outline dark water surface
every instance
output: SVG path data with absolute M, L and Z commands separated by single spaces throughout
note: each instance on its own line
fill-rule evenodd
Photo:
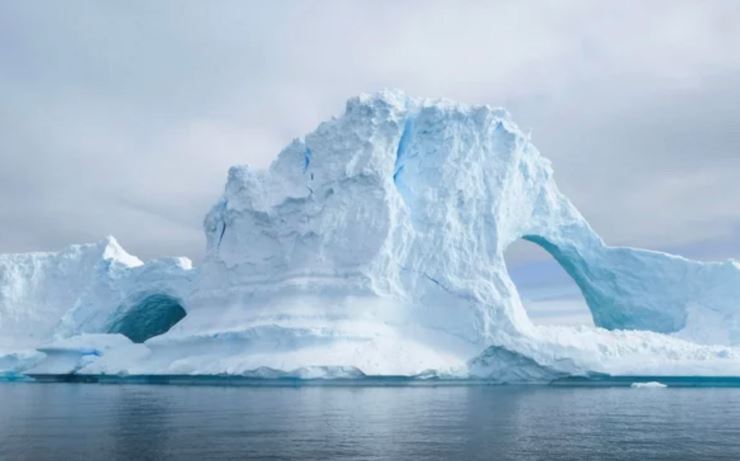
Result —
M 214 386 L 0 383 L 0 460 L 37 460 L 130 459 L 134 460 L 269 459 L 435 459 L 548 460 L 597 459 L 651 460 L 716 459 L 740 460 L 740 388 L 637 389 L 604 387 L 425 386 L 377 387 L 350 386 L 244 387 Z

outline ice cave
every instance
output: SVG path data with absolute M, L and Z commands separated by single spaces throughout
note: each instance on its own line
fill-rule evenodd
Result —
M 148 295 L 135 301 L 130 308 L 126 309 L 120 317 L 112 321 L 108 333 L 121 333 L 135 343 L 142 343 L 148 339 L 164 333 L 186 316 L 186 312 L 178 300 L 165 294 L 156 293 Z

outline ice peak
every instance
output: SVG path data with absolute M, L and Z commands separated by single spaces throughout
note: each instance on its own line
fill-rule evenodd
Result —
M 410 97 L 402 90 L 393 88 L 385 88 L 373 93 L 362 93 L 355 97 L 348 99 L 347 104 L 347 111 L 352 110 L 359 106 L 370 106 L 380 104 L 384 104 L 392 107 L 400 111 L 405 110 L 412 101 Z
M 134 267 L 142 265 L 144 263 L 138 258 L 128 253 L 119 243 L 115 237 L 109 235 L 97 244 L 102 251 L 101 255 L 102 259 L 107 260 L 115 261 L 129 267 Z

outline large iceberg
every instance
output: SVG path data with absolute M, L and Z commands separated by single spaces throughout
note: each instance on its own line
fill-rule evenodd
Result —
M 239 165 L 230 169 L 224 195 L 205 217 L 207 256 L 196 269 L 185 258 L 142 262 L 126 253 L 111 237 L 98 245 L 74 246 L 59 253 L 0 255 L 0 373 L 159 374 L 231 374 L 251 377 L 348 378 L 383 376 L 470 378 L 497 381 L 546 381 L 569 375 L 740 375 L 740 264 L 735 261 L 704 263 L 658 252 L 607 246 L 555 184 L 551 166 L 502 109 L 409 97 L 395 90 L 350 99 L 343 115 L 321 124 L 315 131 L 285 148 L 266 171 Z M 503 251 L 519 238 L 534 242 L 551 254 L 580 287 L 597 327 L 537 326 L 529 319 L 505 265 Z

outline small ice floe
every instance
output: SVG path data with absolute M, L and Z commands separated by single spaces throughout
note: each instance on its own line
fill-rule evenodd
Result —
M 638 388 L 659 389 L 665 388 L 668 386 L 664 384 L 656 381 L 651 381 L 649 382 L 636 382 L 632 383 L 630 387 L 633 388 Z

